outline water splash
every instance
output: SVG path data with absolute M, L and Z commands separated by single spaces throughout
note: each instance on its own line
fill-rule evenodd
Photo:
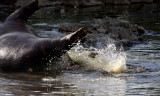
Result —
M 126 62 L 126 56 L 125 52 L 122 51 L 123 48 L 120 48 L 118 51 L 114 43 L 108 43 L 110 44 L 106 44 L 108 45 L 102 48 L 98 48 L 92 47 L 86 48 L 81 45 L 78 44 L 77 46 L 73 48 L 74 49 L 67 52 L 69 56 L 72 61 L 78 63 L 81 67 L 82 65 L 85 69 L 92 70 L 102 70 L 104 71 L 117 73 L 118 72 L 123 72 L 127 69 Z

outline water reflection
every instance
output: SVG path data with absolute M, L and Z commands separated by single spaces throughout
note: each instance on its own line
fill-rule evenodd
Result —
M 86 74 L 76 74 L 66 73 L 64 74 L 55 78 L 53 77 L 47 77 L 45 78 L 32 75 L 24 74 L 19 75 L 15 74 L 11 74 L 15 76 L 13 76 L 6 74 L 4 75 L 7 77 L 9 76 L 10 78 L 1 77 L 0 80 L 1 84 L 0 85 L 0 95 L 20 95 L 24 94 L 33 95 L 60 95 L 67 96 L 80 95 L 78 96 L 87 95 L 96 95 L 100 96 L 103 95 L 105 96 L 106 94 L 110 96 L 112 96 L 118 94 L 121 96 L 126 94 L 126 85 L 125 80 L 117 78 L 111 77 L 106 77 L 99 74 L 98 76 L 96 73 Z M 23 78 L 27 77 L 31 79 L 29 80 L 25 80 L 21 78 L 25 77 Z M 17 77 L 16 79 L 14 78 Z
M 78 90 L 82 91 L 81 95 L 83 91 L 83 94 L 86 95 L 86 94 L 91 95 L 99 95 L 97 96 L 105 95 L 103 96 L 107 95 L 110 96 L 117 95 L 117 94 L 121 95 L 121 96 L 126 94 L 126 84 L 125 80 L 118 78 L 110 77 L 100 76 L 102 75 L 96 76 L 98 75 L 94 73 L 88 74 L 70 74 L 66 73 L 62 79 L 64 83 L 74 84 L 74 86 L 76 86 Z M 81 93 L 77 93 L 78 94 L 79 94 Z

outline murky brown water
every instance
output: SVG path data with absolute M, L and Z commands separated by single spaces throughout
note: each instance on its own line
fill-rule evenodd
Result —
M 160 93 L 160 35 L 154 35 L 149 33 L 145 35 L 145 39 L 149 41 L 147 44 L 141 44 L 131 47 L 131 50 L 126 51 L 127 59 L 127 65 L 133 67 L 129 70 L 134 70 L 127 73 L 119 73 L 113 74 L 114 76 L 107 75 L 100 72 L 93 71 L 91 72 L 85 71 L 84 69 L 78 70 L 65 70 L 59 75 L 55 76 L 55 74 L 49 73 L 46 72 L 44 75 L 39 75 L 23 73 L 0 73 L 0 95 L 18 95 L 22 96 L 29 95 L 34 96 L 38 95 L 47 96 L 81 96 L 118 96 L 131 95 L 140 96 L 149 95 L 158 96 Z M 36 34 L 42 37 L 48 37 L 55 38 L 55 34 L 56 36 L 65 35 L 57 33 L 57 27 L 62 23 L 68 22 L 75 23 L 86 23 L 91 20 L 95 18 L 102 18 L 106 15 L 115 18 L 119 18 L 125 20 L 144 26 L 146 29 L 155 31 L 160 33 L 160 13 L 156 12 L 152 12 L 159 9 L 159 5 L 149 5 L 151 4 L 145 5 L 141 5 L 125 6 L 95 7 L 79 9 L 58 7 L 56 8 L 53 7 L 49 8 L 41 9 L 30 18 L 28 23 L 37 30 L 42 31 Z M 14 8 L 6 8 L 8 7 L 2 8 L 1 6 L 0 11 L 0 23 L 11 13 Z M 49 76 L 46 74 L 50 74 Z

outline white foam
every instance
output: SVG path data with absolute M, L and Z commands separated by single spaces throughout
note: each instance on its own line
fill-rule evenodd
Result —
M 126 62 L 126 57 L 125 53 L 121 51 L 117 51 L 115 45 L 113 44 L 108 44 L 107 47 L 101 49 L 97 49 L 92 47 L 91 48 L 87 48 L 87 49 L 79 45 L 75 48 L 73 49 L 75 50 L 71 50 L 67 52 L 72 61 L 73 61 L 79 64 L 85 68 L 91 70 L 101 70 L 109 72 L 115 72 L 113 73 L 121 72 L 125 71 L 127 69 Z

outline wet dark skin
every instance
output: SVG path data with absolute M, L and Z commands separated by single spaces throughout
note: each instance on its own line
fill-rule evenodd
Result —
M 20 8 L 14 12 L 5 20 L 3 24 L 0 25 L 0 71 L 11 72 L 20 72 L 35 71 L 42 71 L 44 67 L 45 66 L 46 66 L 49 59 L 55 57 L 57 58 L 66 53 L 66 51 L 73 47 L 75 43 L 82 39 L 87 33 L 84 29 L 85 28 L 81 28 L 75 32 L 72 33 L 59 39 L 41 38 L 38 37 L 34 35 L 27 25 L 26 22 L 29 16 L 30 16 L 41 7 L 38 6 L 38 0 L 35 0 L 30 3 Z

